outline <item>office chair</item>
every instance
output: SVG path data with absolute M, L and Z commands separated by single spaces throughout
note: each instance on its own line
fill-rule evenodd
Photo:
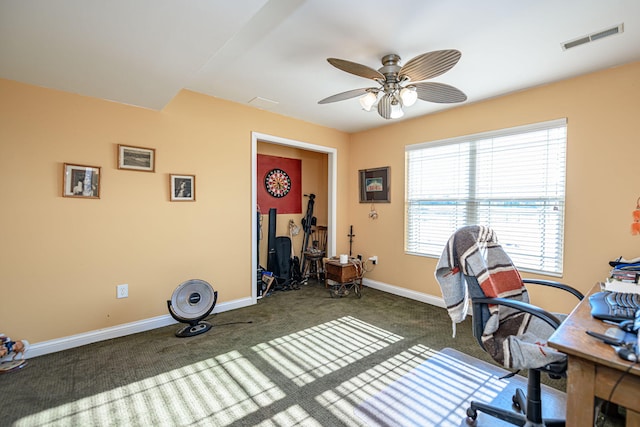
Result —
M 317 226 L 312 230 L 311 237 L 312 247 L 304 251 L 304 259 L 305 263 L 303 276 L 306 278 L 311 274 L 315 274 L 317 281 L 321 280 L 320 274 L 324 272 L 322 261 L 326 254 L 327 234 L 328 228 L 325 226 Z
M 472 307 L 473 320 L 472 324 L 473 334 L 481 348 L 485 351 L 498 363 L 510 370 L 528 369 L 527 394 L 518 388 L 512 398 L 516 411 L 495 407 L 482 402 L 472 401 L 467 411 L 467 423 L 474 426 L 479 411 L 512 424 L 522 426 L 564 426 L 566 421 L 557 419 L 543 419 L 540 374 L 545 371 L 553 378 L 560 378 L 566 374 L 566 355 L 546 346 L 546 340 L 560 324 L 565 316 L 550 313 L 529 303 L 528 293 L 525 284 L 548 286 L 566 291 L 582 300 L 583 294 L 571 287 L 560 283 L 544 280 L 522 279 L 518 271 L 500 245 L 494 232 L 490 228 L 481 226 L 467 226 L 459 229 L 450 238 L 437 265 L 435 274 L 441 288 L 446 305 L 454 326 L 465 318 L 470 300 Z

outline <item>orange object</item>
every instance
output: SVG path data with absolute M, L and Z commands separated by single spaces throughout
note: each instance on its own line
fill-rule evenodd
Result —
M 634 222 L 631 225 L 631 233 L 632 235 L 636 235 L 640 234 L 640 198 L 638 198 L 636 208 L 632 213 L 633 219 Z

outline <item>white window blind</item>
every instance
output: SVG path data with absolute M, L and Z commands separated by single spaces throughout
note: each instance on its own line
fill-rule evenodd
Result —
M 448 239 L 458 227 L 477 224 L 489 226 L 495 230 L 499 240 L 518 268 L 555 275 L 562 275 L 566 161 L 566 119 L 547 122 L 428 143 L 406 146 L 406 224 L 405 249 L 407 253 L 439 257 Z

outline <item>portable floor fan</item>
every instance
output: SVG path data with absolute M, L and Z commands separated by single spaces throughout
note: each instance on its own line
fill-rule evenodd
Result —
M 167 301 L 168 308 L 171 315 L 177 321 L 188 324 L 180 329 L 174 334 L 178 337 L 191 337 L 205 332 L 211 329 L 212 325 L 204 320 L 212 311 L 217 301 L 217 291 L 214 291 L 210 284 L 202 280 L 196 279 L 191 279 L 179 285 L 173 293 L 171 299 Z

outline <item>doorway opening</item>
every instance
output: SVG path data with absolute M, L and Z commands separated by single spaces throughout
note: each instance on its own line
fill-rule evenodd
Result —
M 252 250 L 251 263 L 251 284 L 252 288 L 251 297 L 254 304 L 257 302 L 257 275 L 254 273 L 257 271 L 258 249 L 257 241 L 258 237 L 257 202 L 257 166 L 258 142 L 280 145 L 305 150 L 327 154 L 327 223 L 329 234 L 327 238 L 327 256 L 331 256 L 335 255 L 336 247 L 336 232 L 335 228 L 336 220 L 336 202 L 337 150 L 332 148 L 256 132 L 252 132 L 251 155 L 252 160 L 251 169 L 251 177 L 252 199 L 251 206 L 252 210 L 251 221 Z

